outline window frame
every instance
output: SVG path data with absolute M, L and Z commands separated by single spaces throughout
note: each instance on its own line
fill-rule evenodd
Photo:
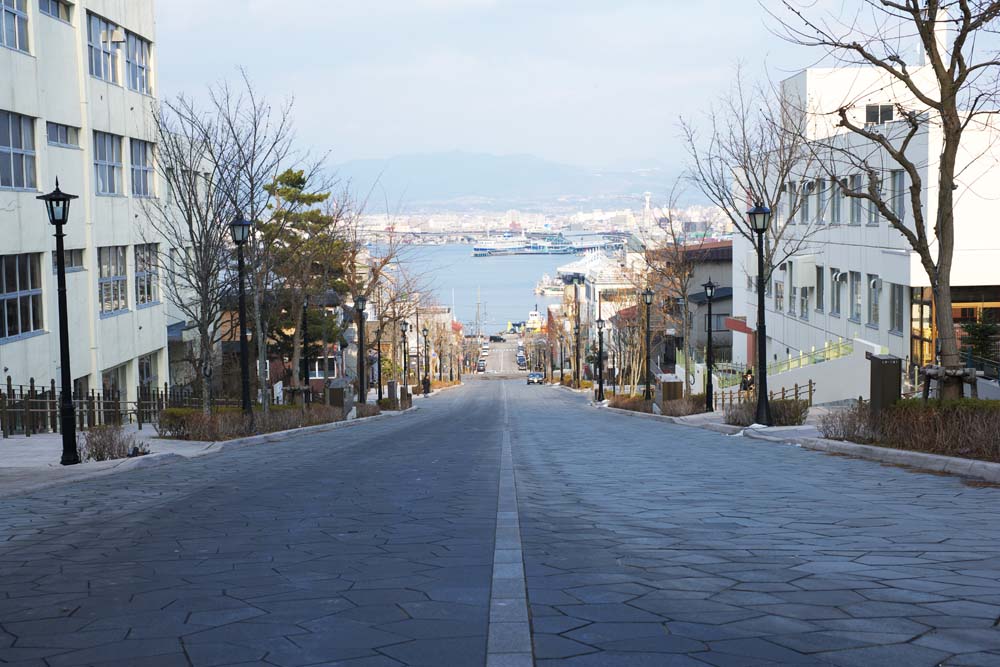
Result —
M 155 181 L 153 167 L 153 160 L 154 144 L 145 140 L 130 138 L 130 157 L 131 193 L 133 197 L 148 198 L 155 198 Z M 137 150 L 140 156 L 145 158 L 144 162 L 136 164 Z M 136 186 L 142 184 L 141 188 Z
M 80 128 L 64 124 L 51 121 L 46 121 L 46 141 L 48 145 L 56 147 L 80 149 L 79 138 Z M 56 140 L 52 139 L 50 133 L 52 129 L 56 130 L 57 136 Z M 65 131 L 66 140 L 64 142 L 59 136 L 59 132 Z
M 3 181 L 4 176 L 3 167 L 0 165 L 0 190 L 37 192 L 37 143 L 35 133 L 35 118 L 7 110 L 0 110 L 0 119 L 6 116 L 6 138 L 0 138 L 0 160 L 7 160 L 9 184 L 5 185 Z M 15 140 L 14 126 L 19 126 L 20 132 Z M 19 170 L 21 180 L 17 185 L 16 176 Z M 3 120 L 0 121 L 0 134 L 3 130 Z M 20 161 L 20 169 L 16 168 Z
M 85 250 L 82 248 L 66 248 L 64 257 L 65 269 L 65 273 L 72 273 L 86 270 L 85 261 Z M 57 263 L 57 252 L 54 248 L 51 253 L 52 259 L 52 270 L 53 274 L 57 273 L 58 268 Z
M 128 312 L 127 258 L 126 251 L 128 246 L 103 246 L 98 248 L 98 301 L 100 318 L 108 317 Z
M 30 54 L 30 47 L 28 23 L 27 0 L 0 0 L 0 46 L 21 53 Z M 8 43 L 7 31 L 9 23 L 13 25 L 14 31 L 14 44 Z
M 159 284 L 158 243 L 148 243 L 146 244 L 138 244 L 133 247 L 133 252 L 135 264 L 135 299 L 136 309 L 154 306 L 160 303 Z
M 863 292 L 861 289 L 861 273 L 857 271 L 848 271 L 849 295 L 849 320 L 860 324 L 863 308 Z
M 43 297 L 43 282 L 41 274 L 41 253 L 21 253 L 17 254 L 0 255 L 0 344 L 19 340 L 45 332 L 45 303 Z M 18 318 L 17 333 L 9 334 L 9 317 L 11 313 L 11 303 L 13 303 L 13 314 Z M 26 305 L 30 329 L 26 331 L 22 325 L 22 318 L 25 314 Z M 14 290 L 9 290 L 6 280 L 10 277 L 14 278 Z M 12 276 L 7 265 L 12 259 L 14 264 Z M 27 286 L 21 285 L 22 280 L 27 276 Z M 22 271 L 21 261 L 25 261 L 25 270 Z
M 140 94 L 153 96 L 151 55 L 152 51 L 152 42 L 133 32 L 126 31 L 125 52 L 125 63 L 126 83 L 129 89 Z
M 890 283 L 890 317 L 889 332 L 893 334 L 903 335 L 905 324 L 904 324 L 906 308 L 906 289 L 904 285 L 894 283 Z
M 830 292 L 831 298 L 829 315 L 840 318 L 842 310 L 842 285 L 844 281 L 842 280 L 843 272 L 835 267 L 830 267 L 829 270 L 831 278 L 830 283 Z
M 849 220 L 849 224 L 853 226 L 859 226 L 863 223 L 861 221 L 863 204 L 866 200 L 856 197 L 850 198 L 851 208 Z M 850 186 L 851 192 L 859 193 L 862 183 L 862 176 L 858 174 L 851 175 L 851 182 Z
M 39 12 L 49 17 L 71 25 L 72 23 L 72 5 L 62 0 L 39 0 Z M 52 6 L 57 8 L 55 12 L 52 11 Z M 59 15 L 65 12 L 65 16 Z
M 825 312 L 825 267 L 821 265 L 816 265 L 815 270 L 816 274 L 814 292 L 814 307 L 815 311 L 821 313 Z
M 94 148 L 95 187 L 97 196 L 124 196 L 122 149 L 123 137 L 115 134 L 94 130 L 93 134 Z M 113 180 L 117 187 L 112 190 L 102 189 L 102 185 L 107 185 L 108 180 Z M 110 151 L 111 159 L 106 158 Z M 102 180 L 102 169 L 104 178 Z
M 95 13 L 87 11 L 88 71 L 92 77 L 113 85 L 121 86 L 121 49 L 120 44 L 110 40 L 113 32 L 121 27 Z M 109 37 L 107 42 L 100 39 L 102 31 Z M 100 62 L 99 71 L 95 71 L 95 65 Z
M 891 210 L 901 221 L 905 219 L 905 172 L 902 169 L 890 171 L 891 205 Z
M 867 319 L 866 326 L 877 330 L 880 326 L 880 302 L 882 289 L 881 288 L 881 280 L 877 274 L 866 274 L 867 314 Z

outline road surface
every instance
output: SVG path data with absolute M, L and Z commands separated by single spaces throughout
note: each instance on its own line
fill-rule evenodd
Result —
M 419 403 L 414 413 L 345 428 L 0 500 L 0 661 L 20 665 L 185 665 L 515 666 L 808 665 L 1000 665 L 1000 490 L 862 461 L 614 414 L 589 407 L 582 395 L 518 380 L 478 379 Z

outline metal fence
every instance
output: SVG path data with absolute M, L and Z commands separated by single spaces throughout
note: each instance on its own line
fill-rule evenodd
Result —
M 156 422 L 161 411 L 167 408 L 202 408 L 202 396 L 187 387 L 164 387 L 141 386 L 136 388 L 135 400 L 126 400 L 121 391 L 99 392 L 95 390 L 82 394 L 75 392 L 73 396 L 77 430 L 85 430 L 99 426 L 110 425 L 137 424 L 138 428 Z M 14 384 L 8 375 L 5 385 L 0 386 L 0 432 L 5 439 L 13 435 L 31 435 L 61 431 L 61 419 L 59 405 L 60 391 L 53 380 L 47 385 L 37 385 L 33 379 L 26 385 Z M 239 398 L 212 397 L 209 404 L 213 407 L 239 407 Z
M 813 398 L 815 391 L 815 382 L 811 380 L 805 385 L 794 384 L 791 388 L 783 387 L 779 390 L 769 390 L 769 400 L 786 400 L 791 399 L 808 401 L 809 406 L 813 406 Z M 727 406 L 745 402 L 753 402 L 757 400 L 755 390 L 730 390 L 728 391 L 718 391 L 713 394 L 713 402 L 715 410 L 724 410 Z

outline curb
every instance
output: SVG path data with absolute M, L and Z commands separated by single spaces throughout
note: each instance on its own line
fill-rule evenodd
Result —
M 713 423 L 696 424 L 680 421 L 680 418 L 643 413 L 615 408 L 592 405 L 597 408 L 632 417 L 663 421 L 677 425 L 713 431 L 728 435 L 741 435 L 745 437 L 766 442 L 797 446 L 810 450 L 849 456 L 860 459 L 971 478 L 993 483 L 1000 483 L 1000 463 L 946 456 L 873 445 L 867 445 L 829 439 L 807 437 L 789 438 L 763 433 L 756 429 Z
M 774 443 L 795 445 L 811 450 L 845 455 L 889 464 L 906 466 L 934 472 L 938 472 L 977 479 L 994 483 L 1000 483 L 1000 463 L 991 462 L 919 452 L 819 438 L 802 438 L 786 439 L 758 433 L 749 430 L 744 432 L 744 436 L 755 439 Z

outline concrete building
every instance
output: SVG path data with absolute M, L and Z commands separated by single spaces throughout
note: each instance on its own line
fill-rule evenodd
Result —
M 807 172 L 782 186 L 800 200 L 801 206 L 793 218 L 788 205 L 774 212 L 772 224 L 787 225 L 786 238 L 800 246 L 791 258 L 776 268 L 764 294 L 767 317 L 767 362 L 830 357 L 823 351 L 838 348 L 848 357 L 855 340 L 868 348 L 902 357 L 910 369 L 934 362 L 936 335 L 928 276 L 906 240 L 868 202 L 844 196 L 839 182 L 852 189 L 868 188 L 868 179 L 855 160 L 844 158 L 844 150 L 877 166 L 879 187 L 894 211 L 911 227 L 914 223 L 908 195 L 910 180 L 900 166 L 874 143 L 835 125 L 837 108 L 846 107 L 852 120 L 886 136 L 898 146 L 905 129 L 898 109 L 921 109 L 903 87 L 875 67 L 810 68 L 782 82 L 783 95 L 806 112 L 807 140 L 823 147 Z M 996 126 L 972 124 L 966 131 L 958 165 L 959 183 L 955 206 L 956 234 L 952 279 L 956 325 L 977 315 L 1000 316 L 1000 267 L 995 260 L 1000 249 L 992 198 L 1000 188 Z M 752 362 L 756 324 L 755 259 L 750 243 L 740 235 L 734 236 L 733 297 L 734 361 Z M 907 148 L 907 156 L 917 164 L 923 188 L 920 196 L 928 225 L 935 219 L 938 156 L 941 152 L 942 134 L 936 123 L 926 122 Z M 844 398 L 866 394 L 866 373 L 857 373 L 857 386 L 844 387 Z M 917 81 L 931 78 L 926 66 L 912 67 Z
M 154 0 L 7 0 L 0 5 L 0 117 L 0 210 L 2 281 L 0 292 L 0 369 L 16 384 L 34 380 L 45 384 L 59 377 L 59 344 L 53 231 L 36 196 L 53 188 L 57 178 L 63 191 L 80 196 L 72 205 L 66 230 L 66 256 L 72 374 L 76 390 L 118 391 L 132 399 L 138 385 L 167 382 L 167 327 L 173 321 L 163 300 L 157 258 L 166 251 L 147 224 L 142 201 L 162 195 L 162 186 L 153 167 L 155 132 L 151 111 L 157 91 Z

